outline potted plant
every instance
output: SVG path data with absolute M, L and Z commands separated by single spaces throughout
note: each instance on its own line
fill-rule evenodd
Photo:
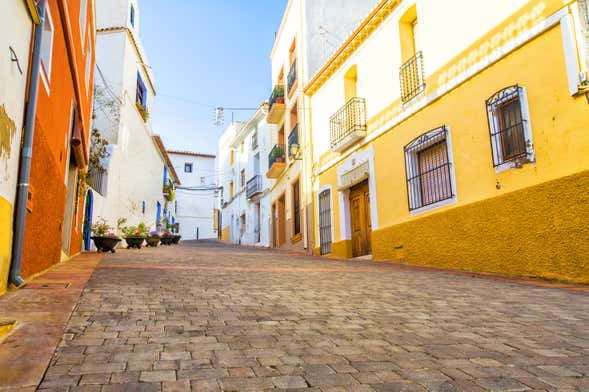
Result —
M 112 227 L 108 225 L 104 218 L 100 218 L 96 223 L 92 225 L 91 230 L 93 234 L 92 239 L 96 247 L 99 252 L 108 252 L 115 253 L 115 248 L 121 240 L 115 233 Z
M 160 233 L 157 231 L 151 231 L 147 237 L 145 239 L 148 247 L 157 247 L 160 241 Z
M 181 238 L 181 235 L 175 234 L 173 234 L 173 244 L 178 244 Z
M 127 248 L 131 248 L 140 249 L 147 235 L 148 229 L 144 223 L 141 223 L 137 226 L 126 226 L 121 228 L 122 233 L 125 240 L 127 244 Z
M 174 239 L 174 237 L 172 233 L 166 230 L 166 231 L 163 232 L 160 240 L 162 245 L 170 245 L 173 243 Z

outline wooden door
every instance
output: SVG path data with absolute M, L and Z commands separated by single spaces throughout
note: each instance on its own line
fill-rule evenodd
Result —
M 277 203 L 278 205 L 277 209 L 278 217 L 278 246 L 283 246 L 286 242 L 286 208 L 285 197 L 284 195 L 279 198 Z
M 276 204 L 275 202 L 272 206 L 272 211 L 271 216 L 272 214 L 272 220 L 271 224 L 272 228 L 272 245 L 275 249 L 278 245 L 278 233 L 277 226 L 278 228 L 277 219 L 277 211 Z
M 367 182 L 363 182 L 350 190 L 350 210 L 352 238 L 352 244 L 353 258 L 370 254 L 371 250 L 371 229 L 370 208 L 368 184 Z

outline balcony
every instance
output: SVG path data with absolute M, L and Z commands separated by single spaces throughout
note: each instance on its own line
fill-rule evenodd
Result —
M 400 75 L 401 97 L 403 103 L 407 103 L 425 91 L 424 65 L 423 58 L 423 54 L 421 51 L 416 53 L 413 57 L 403 64 L 400 69 Z
M 266 175 L 269 178 L 278 178 L 284 170 L 286 166 L 285 146 L 282 144 L 278 144 L 274 146 L 269 155 L 269 167 L 268 171 Z
M 261 175 L 256 175 L 250 179 L 247 183 L 246 190 L 246 195 L 248 199 L 250 199 L 256 195 L 262 193 L 263 191 L 263 180 Z
M 289 135 L 288 138 L 288 144 L 289 158 L 291 159 L 294 158 L 290 156 L 291 147 L 294 143 L 295 144 L 300 146 L 299 141 L 298 123 L 292 130 Z
M 287 79 L 287 86 L 289 98 L 292 94 L 292 92 L 296 86 L 297 78 L 297 60 L 295 59 L 292 64 L 289 71 Z
M 330 140 L 331 150 L 340 153 L 359 140 L 365 137 L 367 128 L 366 115 L 366 104 L 364 98 L 353 97 L 342 108 L 331 117 L 330 122 Z
M 273 91 L 269 99 L 269 105 L 267 117 L 267 122 L 270 124 L 276 124 L 280 123 L 285 110 L 284 85 L 279 84 L 275 86 Z

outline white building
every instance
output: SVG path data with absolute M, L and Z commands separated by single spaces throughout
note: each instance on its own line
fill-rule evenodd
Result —
M 312 252 L 315 243 L 313 225 L 313 208 L 311 175 L 313 158 L 310 146 L 310 123 L 311 115 L 308 102 L 303 90 L 306 84 L 374 6 L 379 0 L 289 0 L 271 52 L 273 90 L 269 100 L 269 106 L 267 120 L 270 125 L 272 157 L 267 168 L 267 176 L 276 180 L 271 190 L 272 221 L 272 247 L 292 248 Z
M 265 174 L 268 163 L 270 148 L 270 135 L 269 128 L 266 122 L 267 104 L 263 104 L 247 123 L 232 123 L 220 139 L 218 161 L 219 184 L 223 189 L 223 196 L 221 205 L 222 239 L 237 244 L 266 247 L 270 246 L 270 221 L 271 216 L 270 201 L 270 188 L 273 184 L 273 180 L 268 179 Z
M 176 189 L 176 199 L 174 203 L 174 211 L 176 215 L 176 221 L 179 225 L 179 232 L 183 240 L 206 239 L 217 238 L 218 235 L 214 221 L 214 211 L 218 204 L 218 193 L 216 184 L 215 165 L 215 156 L 187 151 L 168 150 L 168 155 L 182 185 Z
M 97 22 L 95 96 L 94 110 L 96 117 L 93 126 L 108 140 L 110 156 L 104 162 L 106 173 L 94 176 L 94 193 L 88 197 L 93 222 L 100 218 L 105 218 L 110 225 L 115 226 L 118 218 L 125 218 L 130 226 L 143 222 L 153 229 L 160 228 L 164 218 L 174 221 L 173 209 L 169 208 L 170 198 L 164 186 L 175 180 L 173 171 L 167 168 L 166 152 L 160 139 L 152 131 L 149 114 L 154 103 L 155 91 L 152 73 L 139 36 L 140 15 L 136 0 L 102 0 L 96 4 Z

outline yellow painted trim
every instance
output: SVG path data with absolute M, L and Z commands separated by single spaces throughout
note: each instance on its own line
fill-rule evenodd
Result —
M 0 321 L 0 341 L 1 341 L 7 336 L 15 329 L 17 325 L 16 321 L 9 320 L 11 321 Z
M 40 18 L 37 9 L 33 0 L 25 0 L 25 5 L 26 5 L 32 20 L 34 24 L 39 24 L 40 22 Z

